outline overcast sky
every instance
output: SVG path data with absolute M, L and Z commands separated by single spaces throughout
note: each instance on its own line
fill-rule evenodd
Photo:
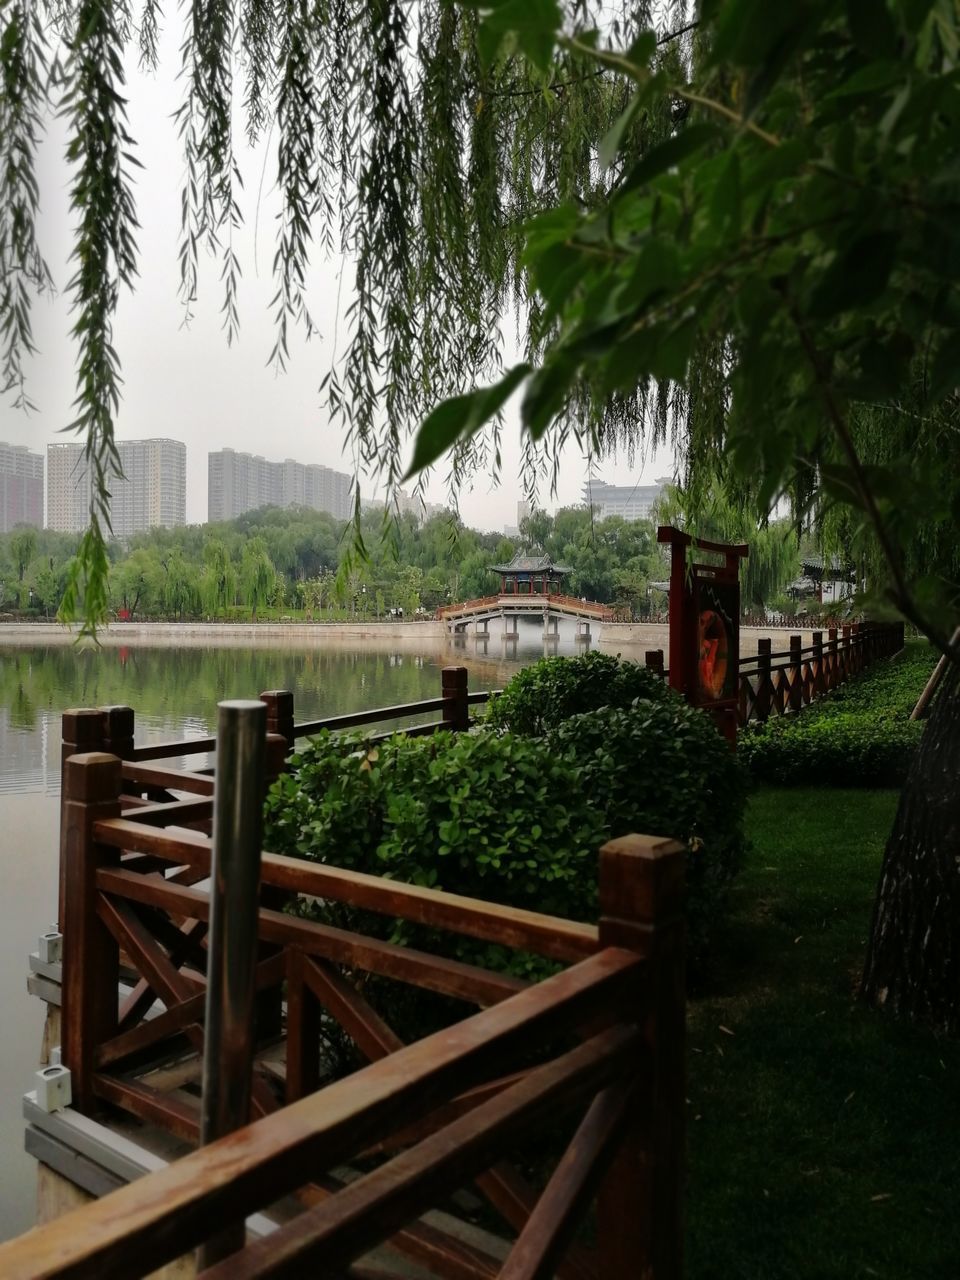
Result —
M 246 190 L 242 199 L 246 221 L 238 248 L 244 273 L 239 296 L 241 339 L 229 349 L 220 327 L 219 263 L 207 263 L 189 330 L 177 294 L 177 256 L 183 164 L 172 115 L 181 98 L 177 33 L 166 32 L 161 69 L 156 75 L 140 72 L 133 57 L 129 64 L 130 126 L 145 168 L 137 174 L 136 198 L 139 221 L 140 277 L 136 293 L 122 298 L 114 339 L 123 365 L 124 393 L 117 428 L 121 440 L 163 435 L 185 442 L 187 449 L 187 519 L 190 524 L 207 520 L 207 452 L 229 446 L 271 459 L 319 463 L 352 473 L 355 465 L 320 406 L 319 384 L 329 365 L 336 331 L 339 261 L 314 262 L 308 306 L 323 335 L 306 342 L 297 330 L 291 337 L 291 358 L 287 373 L 277 376 L 265 365 L 274 340 L 268 302 L 275 291 L 270 269 L 273 256 L 276 202 L 272 197 L 274 166 L 239 143 L 238 150 Z M 29 364 L 29 391 L 39 411 L 29 416 L 0 401 L 0 439 L 45 453 L 47 443 L 75 438 L 57 434 L 73 418 L 74 362 L 66 287 L 70 247 L 69 172 L 65 162 L 63 125 L 52 121 L 41 156 L 41 241 L 61 294 L 37 302 L 33 315 L 39 356 Z M 521 495 L 517 418 L 508 408 L 500 487 L 483 474 L 460 497 L 460 511 L 469 526 L 497 530 L 515 523 L 517 500 Z M 672 456 L 661 454 L 628 467 L 624 460 L 604 460 L 594 471 L 599 478 L 618 483 L 645 483 L 673 469 Z M 541 504 L 548 509 L 580 502 L 588 464 L 573 448 L 564 457 L 557 499 L 542 491 Z M 428 500 L 446 501 L 442 468 L 428 485 Z M 341 314 L 349 301 L 346 283 L 340 297 Z M 372 481 L 361 481 L 364 496 L 373 495 Z

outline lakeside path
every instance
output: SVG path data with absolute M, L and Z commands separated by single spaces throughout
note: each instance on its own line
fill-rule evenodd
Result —
M 138 645 L 164 647 L 289 647 L 318 648 L 343 646 L 413 652 L 426 649 L 447 648 L 453 653 L 470 651 L 476 643 L 471 632 L 456 644 L 441 621 L 430 619 L 421 621 L 208 623 L 183 622 L 111 623 L 100 631 L 100 642 L 106 646 Z M 631 623 L 604 623 L 594 632 L 594 646 L 606 652 L 621 652 L 636 660 L 642 660 L 645 650 L 668 649 L 670 631 L 665 624 Z M 73 643 L 77 630 L 54 623 L 0 623 L 0 646 Z M 758 638 L 769 636 L 773 653 L 788 651 L 791 628 L 771 626 L 767 628 L 743 627 L 740 634 L 741 657 L 756 655 Z M 812 644 L 812 633 L 808 630 L 800 632 L 803 646 Z M 500 644 L 500 637 L 492 631 L 489 643 Z

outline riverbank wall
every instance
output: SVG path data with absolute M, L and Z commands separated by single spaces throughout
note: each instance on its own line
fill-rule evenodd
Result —
M 475 648 L 476 637 L 469 631 L 455 640 L 441 620 L 399 621 L 218 623 L 178 622 L 110 623 L 98 632 L 100 643 L 106 646 L 205 647 L 262 647 L 304 649 L 359 645 L 364 648 L 406 652 L 449 649 L 452 655 Z M 666 660 L 669 646 L 669 628 L 663 623 L 606 623 L 594 626 L 593 645 L 603 651 L 642 660 L 645 650 L 663 649 Z M 0 623 L 0 645 L 72 644 L 76 639 L 77 629 L 49 622 Z M 791 628 L 741 627 L 740 656 L 756 655 L 758 638 L 770 637 L 772 653 L 788 651 Z M 491 644 L 501 645 L 500 635 L 493 629 L 484 644 L 487 654 Z M 802 642 L 805 647 L 812 643 L 812 632 L 802 631 Z
M 442 645 L 447 637 L 445 625 L 433 619 L 424 621 L 247 623 L 144 622 L 111 623 L 98 630 L 99 643 L 110 646 L 137 645 L 164 647 L 252 647 L 261 644 L 273 647 L 324 647 L 331 644 L 381 644 L 394 649 Z M 78 629 L 53 623 L 0 623 L 0 645 L 70 644 L 76 640 Z

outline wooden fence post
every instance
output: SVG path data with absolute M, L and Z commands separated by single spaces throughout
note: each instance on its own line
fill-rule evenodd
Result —
M 812 687 L 811 698 L 814 699 L 822 695 L 826 689 L 823 666 L 823 631 L 813 631 L 812 636 L 813 653 L 812 658 Z
M 850 657 L 851 661 L 850 675 L 854 676 L 863 670 L 863 648 L 864 638 L 863 623 L 853 621 L 850 626 L 850 642 L 852 646 Z
M 454 704 L 442 711 L 443 728 L 454 731 L 466 731 L 469 727 L 468 672 L 466 667 L 443 667 L 441 674 L 441 697 L 455 699 Z
M 683 1210 L 685 1119 L 685 997 L 684 974 L 685 924 L 683 913 L 685 850 L 676 841 L 633 835 L 610 841 L 600 849 L 600 947 L 618 947 L 637 951 L 647 959 L 638 1008 L 630 1011 L 643 1030 L 643 1044 L 637 1064 L 638 1083 L 625 1119 L 621 1144 L 601 1185 L 598 1198 L 599 1275 L 605 1280 L 681 1280 L 683 1265 Z
M 842 680 L 847 680 L 852 673 L 852 631 L 851 624 L 842 624 L 841 629 L 840 663 Z
M 269 751 L 269 735 L 276 734 L 283 736 L 287 745 L 285 755 L 294 752 L 295 745 L 294 695 L 292 691 L 283 690 L 263 691 L 258 697 L 267 705 L 267 730 Z M 268 774 L 270 768 L 268 756 Z
M 827 689 L 833 689 L 839 682 L 838 657 L 837 626 L 830 626 L 828 630 L 828 643 L 829 661 L 827 675 Z
M 103 712 L 99 709 L 84 708 L 64 710 L 61 719 L 61 796 L 60 851 L 58 903 L 58 920 L 62 930 L 64 915 L 64 836 L 65 831 L 64 808 L 66 797 L 66 786 L 65 782 L 66 762 L 73 755 L 104 751 L 105 723 Z
M 62 1009 L 62 1060 L 72 1073 L 73 1104 L 88 1114 L 95 1106 L 93 1086 L 96 1048 L 117 1032 L 118 1017 L 119 946 L 98 914 L 97 869 L 119 862 L 119 851 L 95 843 L 92 826 L 98 821 L 120 816 L 121 762 L 116 756 L 98 752 L 71 756 L 65 763 L 61 845 L 63 904 L 60 924 L 63 937 Z
M 757 639 L 758 653 L 757 684 L 754 705 L 755 718 L 762 723 L 769 719 L 772 697 L 772 685 L 771 658 L 772 640 L 768 637 Z
M 101 707 L 100 709 L 103 719 L 103 745 L 100 749 L 124 760 L 131 759 L 134 747 L 135 731 L 135 714 L 132 707 L 121 705 Z
M 288 739 L 280 733 L 268 731 L 266 735 L 265 747 L 264 788 L 266 792 L 282 773 L 285 772 L 288 752 Z
M 789 669 L 790 674 L 789 697 L 789 706 L 791 711 L 796 714 L 802 710 L 803 702 L 802 679 L 802 635 L 794 634 L 789 637 L 790 664 Z

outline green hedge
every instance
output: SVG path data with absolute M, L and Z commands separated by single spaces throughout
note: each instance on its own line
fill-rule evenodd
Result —
M 738 752 L 755 779 L 780 785 L 822 785 L 844 787 L 902 786 L 923 729 L 923 722 L 911 722 L 908 718 L 935 664 L 937 655 L 927 643 L 914 643 L 895 659 L 879 663 L 795 717 L 779 717 L 740 733 Z
M 438 733 L 428 738 L 411 738 L 398 734 L 370 748 L 361 734 L 320 733 L 291 763 L 291 770 L 272 786 L 266 805 L 266 845 L 273 850 L 417 884 L 578 919 L 595 917 L 597 851 L 608 832 L 601 813 L 589 804 L 570 802 L 580 791 L 575 767 L 567 757 L 547 754 L 539 742 L 510 735 Z M 437 946 L 445 953 L 525 974 L 540 970 L 538 961 L 450 935 L 427 938 L 423 930 L 389 918 L 355 915 L 338 903 L 323 903 L 321 913 L 326 922 L 360 928 L 391 940 Z
M 393 737 L 370 748 L 362 735 L 319 734 L 291 763 L 292 767 L 272 788 L 266 806 L 266 845 L 273 850 L 575 919 L 590 920 L 596 917 L 598 848 L 606 839 L 633 831 L 678 838 L 690 848 L 690 903 L 698 937 L 715 907 L 721 886 L 734 874 L 742 847 L 743 774 L 709 719 L 672 695 L 657 701 L 637 700 L 629 710 L 606 708 L 574 716 L 542 738 L 485 730 L 470 734 L 439 733 L 428 738 Z M 383 921 L 364 918 L 363 928 L 407 942 L 417 932 L 392 920 L 386 935 Z M 324 917 L 332 923 L 351 924 L 343 906 L 324 903 Z M 531 971 L 530 957 L 499 958 L 516 972 Z M 476 943 L 457 939 L 455 954 L 476 958 Z
M 597 919 L 598 849 L 607 839 L 633 831 L 677 838 L 688 846 L 688 908 L 693 954 L 700 950 L 741 854 L 745 785 L 743 771 L 709 719 L 657 681 L 653 698 L 633 698 L 628 707 L 604 706 L 560 719 L 556 707 L 588 704 L 612 690 L 619 696 L 651 678 L 642 668 L 592 656 L 568 661 L 573 672 L 558 672 L 553 658 L 514 678 L 501 700 L 516 721 L 539 731 L 528 735 L 488 726 L 469 734 L 440 733 L 422 739 L 396 735 L 373 746 L 362 734 L 320 734 L 291 761 L 291 769 L 274 784 L 266 801 L 266 846 L 276 851 L 577 920 Z M 526 977 L 539 978 L 557 967 L 539 958 L 325 901 L 301 902 L 300 912 L 322 921 Z M 455 1006 L 439 998 L 371 979 L 366 993 L 406 1039 L 449 1022 Z M 331 1026 L 327 1054 L 345 1068 L 351 1053 L 341 1034 Z M 523 710 L 538 684 L 553 689 L 536 717 Z
M 739 868 L 744 842 L 742 826 L 746 789 L 745 772 L 708 716 L 674 695 L 656 701 L 636 700 L 629 709 L 607 708 L 571 717 L 544 737 L 547 751 L 575 762 L 581 790 L 587 803 L 603 813 L 606 828 L 612 836 L 632 832 L 677 838 L 687 846 L 687 917 L 692 953 L 701 951 L 714 919 L 722 908 L 724 889 Z
M 500 695 L 490 703 L 487 719 L 492 726 L 529 736 L 539 736 L 557 727 L 571 716 L 605 707 L 628 707 L 638 698 L 655 701 L 666 700 L 673 696 L 665 681 L 648 669 L 633 662 L 592 651 L 574 658 L 556 657 L 542 659 L 515 674 Z

